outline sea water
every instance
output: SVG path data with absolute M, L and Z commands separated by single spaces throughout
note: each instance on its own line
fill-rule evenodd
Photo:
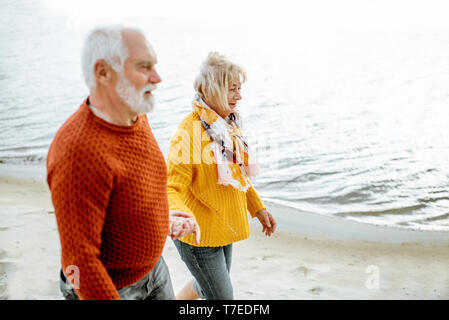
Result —
M 363 222 L 407 228 L 434 230 L 449 230 L 449 111 L 449 33 L 446 29 L 398 28 L 347 28 L 320 27 L 311 17 L 308 22 L 297 23 L 294 12 L 285 13 L 286 19 L 269 20 L 269 12 L 255 20 L 234 22 L 231 10 L 216 24 L 213 16 L 201 16 L 201 10 L 189 10 L 199 15 L 175 18 L 161 15 L 147 18 L 141 12 L 133 17 L 133 12 L 140 9 L 121 4 L 126 13 L 114 16 L 115 20 L 140 27 L 146 34 L 158 55 L 157 69 L 163 80 L 155 92 L 156 108 L 149 116 L 150 125 L 166 157 L 170 139 L 180 121 L 192 110 L 190 103 L 194 95 L 193 82 L 208 51 L 219 51 L 243 65 L 248 73 L 239 107 L 244 119 L 244 131 L 251 146 L 255 149 L 262 172 L 253 181 L 262 198 L 318 214 L 339 216 Z M 80 52 L 85 33 L 95 24 L 110 21 L 86 7 L 76 13 L 53 8 L 50 1 L 3 0 L 0 6 L 0 163 L 44 164 L 49 145 L 58 129 L 89 94 L 81 75 Z M 250 14 L 258 15 L 257 8 L 246 8 Z

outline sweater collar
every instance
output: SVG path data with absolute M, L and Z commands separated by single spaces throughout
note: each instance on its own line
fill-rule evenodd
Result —
M 126 133 L 127 132 L 133 132 L 139 129 L 146 120 L 146 115 L 144 114 L 138 116 L 136 120 L 132 125 L 128 126 L 124 126 L 113 124 L 107 121 L 95 113 L 91 108 L 91 104 L 88 96 L 81 106 L 82 110 L 88 114 L 95 122 L 104 127 L 106 127 L 114 131 Z

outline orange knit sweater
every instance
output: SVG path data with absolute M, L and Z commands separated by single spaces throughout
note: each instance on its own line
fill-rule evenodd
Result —
M 166 185 L 167 179 L 167 170 L 164 158 L 149 126 L 146 115 L 141 115 L 132 126 L 119 126 L 108 123 L 94 115 L 85 101 L 81 106 L 63 125 L 57 133 L 51 145 L 47 158 L 47 181 L 51 192 L 60 238 L 63 270 L 72 265 L 79 268 L 79 289 L 75 289 L 80 299 L 120 299 L 117 290 L 138 281 L 153 268 L 162 253 L 168 232 L 168 205 Z

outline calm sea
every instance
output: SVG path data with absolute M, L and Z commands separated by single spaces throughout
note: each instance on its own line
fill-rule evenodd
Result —
M 150 123 L 163 152 L 167 154 L 170 137 L 183 117 L 191 111 L 190 102 L 194 94 L 192 83 L 202 61 L 210 50 L 220 51 L 246 67 L 249 76 L 244 88 L 240 109 L 245 119 L 244 130 L 257 153 L 262 171 L 254 182 L 262 197 L 310 212 L 344 217 L 364 222 L 400 227 L 449 231 L 449 32 L 411 30 L 399 31 L 356 30 L 348 31 L 334 29 L 304 30 L 291 21 L 274 30 L 266 26 L 207 24 L 199 19 L 193 22 L 162 18 L 126 20 L 138 26 L 146 33 L 158 55 L 158 69 L 163 81 L 156 92 L 156 109 L 150 116 Z M 81 76 L 79 56 L 83 38 L 94 22 L 84 23 L 52 10 L 42 1 L 4 1 L 0 4 L 0 162 L 45 164 L 46 153 L 54 135 L 63 122 L 77 109 L 88 93 Z

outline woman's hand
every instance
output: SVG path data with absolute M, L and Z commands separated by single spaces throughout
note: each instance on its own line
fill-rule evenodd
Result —
M 263 227 L 262 233 L 263 231 L 267 236 L 271 236 L 272 233 L 274 233 L 276 228 L 277 224 L 275 220 L 271 214 L 265 209 L 260 209 L 256 214 L 256 216 L 259 220 Z
M 196 234 L 195 235 L 195 243 L 199 245 L 200 239 L 200 230 L 199 226 L 194 218 L 190 215 L 184 212 L 178 211 L 170 211 L 169 216 L 169 235 L 173 241 L 174 240 L 186 236 L 192 233 Z

